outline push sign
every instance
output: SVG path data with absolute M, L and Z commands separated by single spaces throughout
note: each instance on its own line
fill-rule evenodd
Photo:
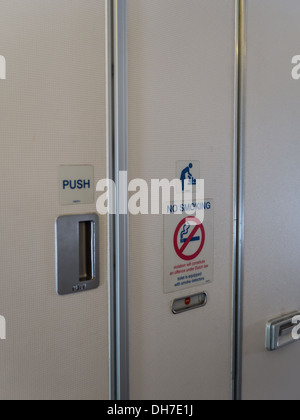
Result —
M 83 166 L 79 165 L 77 166 L 61 166 L 59 170 L 60 196 L 60 204 L 63 205 L 90 204 L 94 203 L 94 170 L 93 166 Z

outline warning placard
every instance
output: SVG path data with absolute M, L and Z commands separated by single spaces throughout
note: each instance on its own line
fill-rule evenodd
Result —
M 169 293 L 213 282 L 214 248 L 214 217 L 213 200 L 205 200 L 200 202 L 182 204 L 178 203 L 168 204 L 164 222 L 164 292 Z M 204 210 L 204 217 L 203 224 L 197 216 L 192 216 L 186 213 L 186 208 L 190 212 L 192 208 Z

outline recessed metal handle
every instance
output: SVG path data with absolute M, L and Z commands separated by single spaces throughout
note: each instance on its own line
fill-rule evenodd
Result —
M 92 281 L 95 277 L 95 223 L 92 221 L 87 221 L 85 222 L 79 222 L 79 276 L 80 282 Z
M 267 323 L 266 328 L 266 347 L 268 351 L 275 351 L 288 345 L 292 344 L 296 342 L 292 335 L 293 329 L 297 326 L 293 322 L 294 317 L 299 316 L 300 312 L 293 312 L 291 313 L 272 320 Z
M 100 279 L 99 224 L 99 216 L 96 214 L 89 214 L 85 215 L 68 215 L 59 217 L 56 222 L 56 261 L 57 283 L 57 294 L 64 295 L 87 291 L 98 288 L 100 284 Z

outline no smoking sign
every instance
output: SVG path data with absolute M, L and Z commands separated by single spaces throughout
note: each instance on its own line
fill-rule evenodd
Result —
M 214 246 L 213 201 L 207 200 L 197 204 L 204 207 L 204 218 L 203 223 L 196 217 L 185 214 L 179 214 L 179 210 L 175 210 L 181 208 L 180 204 L 176 206 L 169 204 L 168 208 L 173 210 L 165 215 L 164 228 L 164 289 L 165 293 L 169 293 L 209 283 L 213 281 Z
M 174 238 L 174 248 L 176 253 L 182 260 L 189 261 L 193 260 L 199 256 L 205 244 L 205 231 L 203 225 L 200 220 L 194 217 L 186 217 L 179 223 L 175 231 Z M 197 241 L 197 249 L 196 252 L 193 245 Z

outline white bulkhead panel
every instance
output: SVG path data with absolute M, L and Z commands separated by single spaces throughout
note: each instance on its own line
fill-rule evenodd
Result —
M 300 81 L 293 78 L 293 74 L 297 75 L 296 62 L 292 63 L 294 57 L 300 54 L 299 35 L 299 26 L 300 4 L 298 0 L 252 0 L 247 3 L 246 16 L 247 67 L 245 83 L 245 148 L 244 152 L 245 224 L 244 275 L 243 352 L 242 394 L 244 399 L 300 399 L 299 382 L 300 367 L 299 363 L 300 343 L 295 343 L 274 352 L 267 352 L 265 348 L 265 330 L 267 322 L 300 309 L 299 277 L 300 205 L 299 193 L 300 167 L 299 115 Z
M 172 181 L 178 172 L 178 162 L 196 162 L 194 169 L 200 167 L 200 177 L 205 180 L 205 196 L 214 202 L 214 219 L 213 282 L 196 286 L 186 290 L 164 294 L 164 223 L 163 215 L 130 216 L 130 367 L 131 399 L 231 399 L 232 293 L 233 227 L 234 130 L 235 42 L 235 0 L 128 0 L 129 110 L 129 179 L 141 178 L 146 180 L 167 178 Z M 208 299 L 206 306 L 176 316 L 172 312 L 172 303 L 176 299 L 206 291 Z
M 0 341 L 0 399 L 106 399 L 109 395 L 108 314 L 108 300 L 106 270 L 106 219 L 102 217 L 100 222 L 101 274 L 101 286 L 97 290 L 65 297 L 57 295 L 55 281 L 55 219 L 62 215 L 96 212 L 96 204 L 60 205 L 59 176 L 61 165 L 78 165 L 93 166 L 95 181 L 106 177 L 105 154 L 106 123 L 105 93 L 105 0 L 0 0 L 0 54 L 6 58 L 6 80 L 0 80 L 0 134 L 1 142 L 0 165 L 1 169 L 0 186 L 1 203 L 0 228 L 0 265 L 1 269 L 0 290 L 0 314 L 6 318 L 7 328 L 6 341 Z

